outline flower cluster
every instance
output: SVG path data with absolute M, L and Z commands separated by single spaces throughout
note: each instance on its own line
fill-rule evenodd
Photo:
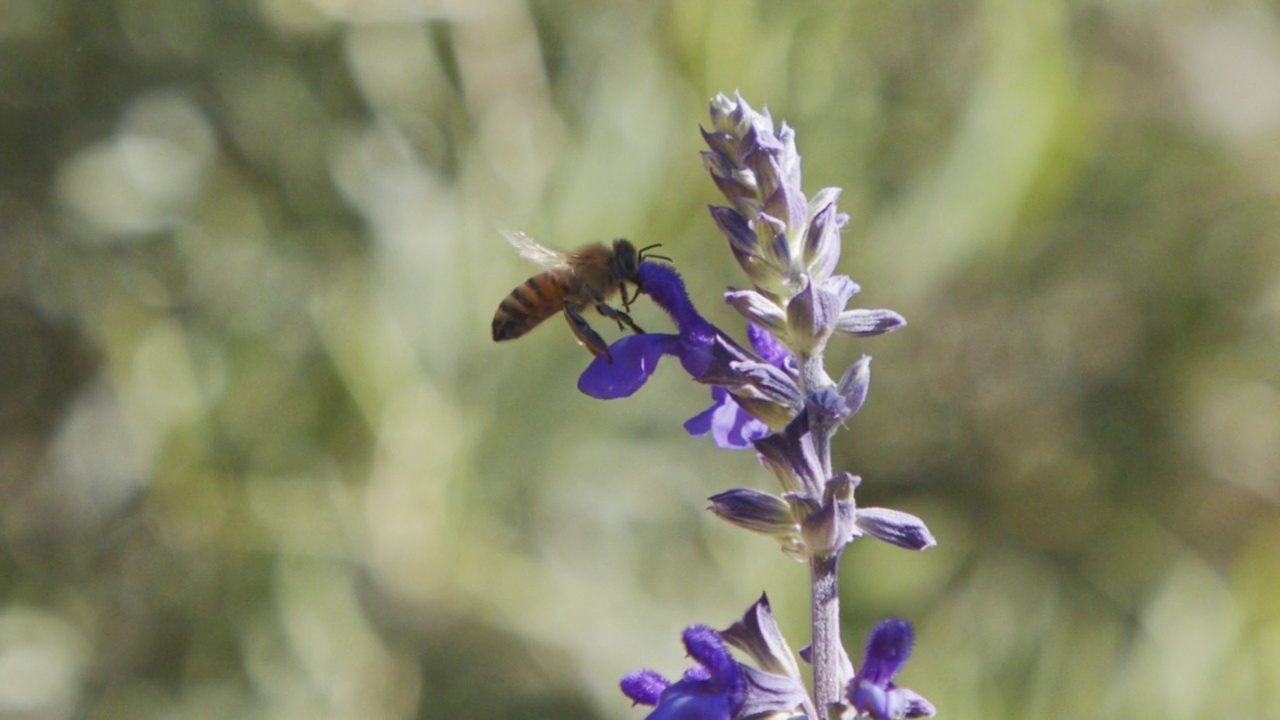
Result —
M 669 265 L 645 261 L 638 269 L 639 285 L 672 319 L 676 332 L 629 335 L 610 346 L 611 362 L 599 357 L 580 375 L 579 390 L 595 398 L 610 399 L 631 396 L 645 384 L 663 356 L 673 356 L 695 381 L 711 386 L 712 406 L 684 424 L 693 436 L 709 434 L 721 448 L 752 449 L 781 485 L 778 494 L 749 488 L 729 489 L 710 498 L 712 512 L 730 523 L 776 539 L 789 556 L 810 563 L 814 597 L 814 640 L 804 657 L 814 663 L 814 697 L 804 693 L 795 663 L 762 598 L 740 623 L 722 633 L 697 625 L 685 632 L 685 646 L 698 665 L 673 684 L 649 670 L 627 676 L 622 690 L 636 702 L 655 706 L 648 719 L 790 717 L 800 708 L 810 718 L 862 715 L 878 718 L 932 716 L 934 708 L 921 697 L 891 683 L 910 651 L 914 633 L 906 621 L 886 620 L 871 635 L 862 669 L 856 673 L 839 642 L 836 570 L 841 551 L 853 540 L 866 534 L 908 549 L 922 550 L 936 543 L 922 520 L 910 514 L 885 508 L 858 508 L 853 497 L 862 479 L 831 467 L 831 437 L 864 405 L 870 381 L 870 358 L 862 356 L 833 381 L 822 364 L 826 343 L 836 334 L 859 337 L 883 334 L 904 326 L 906 320 L 892 310 L 847 308 L 861 288 L 849 277 L 834 273 L 840 257 L 840 233 L 849 218 L 835 208 L 840 190 L 827 187 L 807 200 L 801 189 L 800 164 L 793 131 L 784 123 L 777 132 L 767 111 L 756 112 L 739 96 L 712 99 L 710 129 L 704 129 L 704 165 L 729 203 L 709 210 L 751 286 L 727 291 L 723 298 L 745 318 L 749 349 L 699 315 L 679 274 Z M 761 669 L 740 665 L 729 656 L 726 644 L 748 653 Z
M 766 595 L 751 606 L 743 618 L 721 632 L 699 624 L 686 629 L 683 636 L 686 651 L 696 664 L 674 683 L 652 670 L 640 670 L 626 675 L 620 683 L 621 689 L 635 704 L 655 707 L 645 720 L 735 720 L 739 718 L 792 718 L 798 707 L 809 717 L 818 717 L 815 708 L 806 691 L 795 659 L 772 614 Z M 855 673 L 847 666 L 843 670 L 844 696 L 836 711 L 845 716 L 855 714 L 880 720 L 933 716 L 936 710 L 928 700 L 911 690 L 895 685 L 892 680 L 908 659 L 914 640 L 914 630 L 908 621 L 889 617 L 877 624 L 869 636 L 860 672 Z M 729 645 L 751 657 L 757 668 L 735 661 L 728 651 Z

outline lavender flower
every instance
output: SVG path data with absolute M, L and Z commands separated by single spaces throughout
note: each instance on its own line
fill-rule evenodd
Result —
M 914 639 L 914 630 L 909 622 L 895 618 L 889 618 L 878 623 L 869 636 L 861 669 L 848 684 L 845 697 L 859 713 L 880 720 L 928 716 L 936 715 L 936 710 L 928 700 L 911 690 L 896 686 L 892 681 L 910 656 Z

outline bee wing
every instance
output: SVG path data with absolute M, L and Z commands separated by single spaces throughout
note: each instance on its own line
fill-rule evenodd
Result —
M 544 246 L 534 240 L 524 233 L 511 231 L 503 231 L 503 235 L 523 258 L 545 269 L 560 269 L 569 267 L 569 259 L 566 253 Z

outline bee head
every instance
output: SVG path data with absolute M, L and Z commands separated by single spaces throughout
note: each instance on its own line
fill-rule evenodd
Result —
M 620 238 L 613 241 L 613 265 L 616 276 L 625 281 L 638 285 L 638 271 L 639 265 L 643 258 L 641 254 L 630 241 Z

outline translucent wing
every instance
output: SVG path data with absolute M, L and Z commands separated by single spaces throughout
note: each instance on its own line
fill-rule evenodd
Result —
M 511 231 L 503 231 L 504 236 L 523 258 L 545 269 L 560 269 L 569 267 L 568 257 L 566 253 L 544 246 L 534 240 L 524 233 Z

